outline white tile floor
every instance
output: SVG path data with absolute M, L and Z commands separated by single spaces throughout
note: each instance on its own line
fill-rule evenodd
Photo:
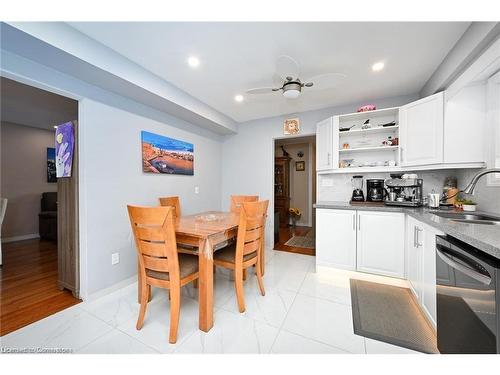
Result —
M 224 272 L 217 271 L 215 282 L 215 325 L 209 333 L 198 331 L 198 315 L 197 292 L 191 285 L 184 288 L 183 292 L 178 342 L 174 345 L 168 343 L 169 317 L 169 304 L 164 290 L 154 289 L 153 300 L 149 305 L 144 326 L 139 332 L 135 328 L 139 306 L 136 301 L 136 283 L 91 302 L 82 303 L 0 338 L 2 347 L 51 347 L 68 348 L 77 353 L 407 353 L 417 353 L 410 350 L 359 336 L 353 333 L 349 283 L 349 277 L 354 277 L 400 285 L 403 281 L 352 272 L 324 269 L 315 270 L 314 257 L 273 251 L 269 251 L 264 282 L 267 296 L 260 296 L 254 274 L 245 282 L 246 312 L 241 315 L 237 309 L 233 284 Z

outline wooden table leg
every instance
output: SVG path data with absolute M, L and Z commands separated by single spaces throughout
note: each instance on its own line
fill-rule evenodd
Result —
M 199 294 L 199 329 L 207 333 L 213 326 L 214 319 L 213 316 L 213 260 L 208 258 L 205 254 L 206 252 L 213 253 L 213 249 L 211 246 L 210 241 L 200 240 L 199 245 L 199 280 L 198 284 Z M 205 248 L 205 251 L 201 250 Z

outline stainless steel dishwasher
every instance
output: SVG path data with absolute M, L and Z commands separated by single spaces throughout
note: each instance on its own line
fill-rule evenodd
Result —
M 441 353 L 473 354 L 478 353 L 500 353 L 500 261 L 450 236 L 436 236 L 437 317 L 437 338 L 438 348 Z

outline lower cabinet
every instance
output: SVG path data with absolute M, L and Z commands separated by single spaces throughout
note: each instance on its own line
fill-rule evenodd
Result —
M 316 218 L 316 261 L 318 265 L 329 266 L 351 270 L 355 270 L 389 276 L 404 278 L 404 235 L 405 231 L 404 222 L 404 214 L 386 212 L 345 210 L 323 209 L 317 209 Z
M 405 214 L 401 213 L 373 211 L 357 211 L 357 271 L 366 272 L 401 278 L 405 278 L 405 253 L 404 249 L 405 229 Z
M 356 270 L 356 211 L 346 210 L 322 209 L 317 209 L 316 214 L 316 261 L 318 265 L 329 266 L 351 270 Z
M 435 246 L 436 236 L 443 233 L 426 224 L 420 222 L 412 218 L 408 218 L 407 225 L 408 272 L 408 278 L 411 288 L 422 308 L 433 325 L 436 326 L 436 255 Z

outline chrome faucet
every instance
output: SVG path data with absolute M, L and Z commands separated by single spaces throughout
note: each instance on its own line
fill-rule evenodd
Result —
M 474 191 L 477 183 L 479 179 L 483 176 L 487 174 L 494 173 L 500 173 L 500 168 L 492 168 L 490 169 L 486 169 L 482 171 L 481 171 L 474 176 L 471 181 L 466 187 L 463 191 L 463 193 L 470 194 L 474 194 Z

